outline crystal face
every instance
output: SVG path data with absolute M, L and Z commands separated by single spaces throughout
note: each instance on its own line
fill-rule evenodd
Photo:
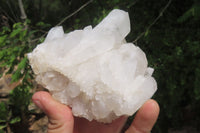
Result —
M 87 26 L 82 30 L 76 30 L 69 33 L 65 34 L 61 26 L 52 28 L 49 32 L 44 42 L 38 45 L 33 51 L 34 52 L 28 54 L 28 57 L 33 70 L 36 75 L 36 81 L 40 84 L 47 88 L 55 99 L 71 107 L 74 116 L 83 117 L 89 120 L 93 120 L 94 119 L 100 122 L 109 123 L 120 116 L 124 115 L 129 116 L 135 113 L 142 105 L 146 101 L 154 94 L 157 89 L 157 85 L 156 82 L 152 76 L 153 68 L 148 67 L 146 56 L 144 52 L 138 47 L 131 43 L 126 43 L 125 38 L 130 31 L 130 20 L 127 12 L 116 9 L 109 13 L 107 17 L 102 20 L 96 27 Z

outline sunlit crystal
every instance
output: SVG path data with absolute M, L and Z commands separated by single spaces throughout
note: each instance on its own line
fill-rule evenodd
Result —
M 81 30 L 76 30 L 69 33 L 65 34 L 62 27 L 55 27 L 50 30 L 44 42 L 38 45 L 33 51 L 34 52 L 28 54 L 28 57 L 33 70 L 36 75 L 36 81 L 48 89 L 52 94 L 54 98 L 63 103 L 70 106 L 74 115 L 79 117 L 83 117 L 89 120 L 93 120 L 94 119 L 100 122 L 108 123 L 122 115 L 130 116 L 136 112 L 142 105 L 146 101 L 154 94 L 157 88 L 156 81 L 151 76 L 153 72 L 152 68 L 147 67 L 147 60 L 144 52 L 138 47 L 131 43 L 126 43 L 125 38 L 130 31 L 130 20 L 127 12 L 115 9 L 95 27 L 88 26 Z

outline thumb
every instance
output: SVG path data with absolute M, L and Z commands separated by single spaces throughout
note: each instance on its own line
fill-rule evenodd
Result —
M 47 116 L 49 120 L 48 129 L 48 133 L 71 133 L 73 132 L 74 120 L 71 110 L 68 106 L 65 105 L 60 103 L 52 98 L 50 94 L 47 92 L 41 91 L 35 93 L 32 98 L 33 102 L 41 109 L 42 109 Z

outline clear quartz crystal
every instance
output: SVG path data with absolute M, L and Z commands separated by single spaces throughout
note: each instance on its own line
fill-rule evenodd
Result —
M 147 61 L 145 53 L 138 47 L 131 43 L 126 43 L 125 38 L 130 31 L 130 20 L 127 12 L 116 9 L 109 13 L 107 17 L 102 20 L 96 27 L 87 26 L 82 30 L 76 30 L 69 33 L 65 34 L 61 26 L 52 28 L 49 32 L 44 42 L 38 45 L 33 51 L 34 52 L 28 54 L 28 57 L 33 70 L 36 75 L 36 81 L 48 89 L 52 94 L 55 99 L 71 107 L 74 115 L 79 117 L 83 117 L 89 120 L 93 120 L 94 119 L 100 122 L 109 123 L 113 120 L 123 115 L 129 116 L 133 114 L 154 94 L 157 89 L 157 85 L 156 82 L 152 76 L 153 68 L 147 67 Z

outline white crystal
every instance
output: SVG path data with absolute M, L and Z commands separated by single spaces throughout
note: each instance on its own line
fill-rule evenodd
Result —
M 86 27 L 82 30 L 76 30 L 69 33 L 65 34 L 62 27 L 55 27 L 50 30 L 44 42 L 38 45 L 33 51 L 34 52 L 28 54 L 28 57 L 33 70 L 36 75 L 36 81 L 44 86 L 51 92 L 54 98 L 63 103 L 72 107 L 72 111 L 75 116 L 83 117 L 89 120 L 93 120 L 94 119 L 100 122 L 108 123 L 122 115 L 130 116 L 138 110 L 145 101 L 152 97 L 157 88 L 156 82 L 152 76 L 153 69 L 147 67 L 147 60 L 144 52 L 138 47 L 131 43 L 126 43 L 125 38 L 130 31 L 130 20 L 127 12 L 115 9 L 99 24 L 93 28 L 90 26 Z

